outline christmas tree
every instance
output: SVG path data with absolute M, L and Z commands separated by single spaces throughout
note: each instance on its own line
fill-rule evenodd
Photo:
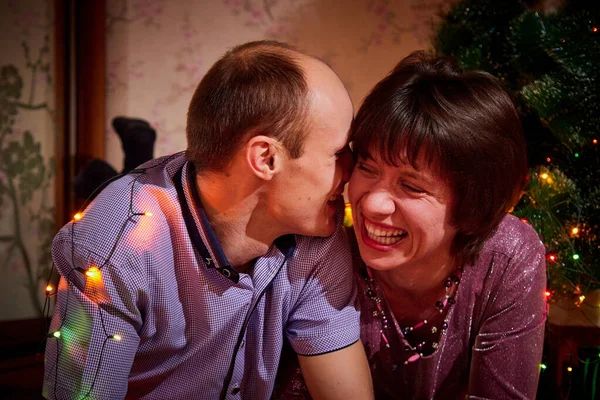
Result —
M 434 39 L 435 50 L 438 54 L 455 56 L 465 70 L 475 69 L 487 71 L 502 80 L 512 93 L 522 117 L 528 148 L 530 172 L 526 189 L 519 203 L 512 212 L 535 228 L 547 248 L 548 293 L 551 302 L 568 299 L 578 305 L 584 300 L 587 292 L 600 287 L 600 160 L 598 151 L 600 136 L 600 3 L 596 1 L 565 1 L 552 13 L 543 13 L 544 3 L 512 0 L 467 0 L 456 4 L 444 17 Z

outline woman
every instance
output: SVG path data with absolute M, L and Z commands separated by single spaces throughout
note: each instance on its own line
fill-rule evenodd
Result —
M 543 294 L 546 280 L 544 247 L 531 227 L 508 213 L 520 197 L 526 178 L 525 146 L 519 118 L 512 102 L 497 80 L 484 72 L 461 72 L 450 59 L 428 58 L 423 52 L 415 52 L 400 62 L 390 74 L 375 86 L 360 108 L 353 129 L 353 146 L 358 161 L 348 187 L 353 212 L 355 244 L 360 252 L 356 270 L 358 285 L 357 305 L 361 308 L 362 339 L 370 362 L 376 399 L 485 398 L 535 398 L 542 350 L 546 306 Z M 282 398 L 306 397 L 298 368 L 283 368 L 280 390 L 276 395 Z

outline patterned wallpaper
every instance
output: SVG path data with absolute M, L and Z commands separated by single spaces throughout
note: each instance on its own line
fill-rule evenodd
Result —
M 52 45 L 54 25 L 52 0 L 0 0 L 0 124 L 0 274 L 0 320 L 24 319 L 40 316 L 44 297 L 44 289 L 51 262 L 49 254 L 50 241 L 55 232 L 54 211 L 54 190 L 53 186 L 55 129 L 53 121 L 54 108 L 53 63 L 54 58 Z
M 183 150 L 186 146 L 184 129 L 188 104 L 197 85 L 205 72 L 228 48 L 248 41 L 268 38 L 288 42 L 330 64 L 346 85 L 356 108 L 372 86 L 379 80 L 403 57 L 415 49 L 429 48 L 430 33 L 440 11 L 451 6 L 449 0 L 168 0 L 107 0 L 107 125 L 106 140 L 107 160 L 120 171 L 123 157 L 118 137 L 112 130 L 110 122 L 117 114 L 147 119 L 157 130 L 155 157 Z

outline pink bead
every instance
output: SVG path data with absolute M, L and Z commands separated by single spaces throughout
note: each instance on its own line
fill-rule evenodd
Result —
M 407 361 L 409 362 L 413 362 L 419 359 L 421 355 L 415 354 L 409 358 L 408 359 Z

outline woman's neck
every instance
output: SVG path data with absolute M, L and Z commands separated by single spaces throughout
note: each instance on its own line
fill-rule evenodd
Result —
M 404 265 L 393 269 L 381 271 L 377 270 L 372 270 L 374 276 L 379 284 L 388 291 L 394 292 L 398 291 L 406 293 L 416 297 L 421 297 L 433 292 L 438 292 L 443 286 L 444 282 L 455 270 L 453 257 L 447 256 L 448 257 L 438 258 L 435 262 L 424 263 L 417 265 Z
M 428 317 L 435 308 L 435 303 L 443 298 L 446 292 L 444 284 L 446 280 L 454 271 L 453 260 L 449 259 L 436 264 L 423 265 L 419 268 L 404 266 L 385 271 L 373 271 L 373 277 L 384 292 L 388 302 L 398 320 L 418 321 Z

